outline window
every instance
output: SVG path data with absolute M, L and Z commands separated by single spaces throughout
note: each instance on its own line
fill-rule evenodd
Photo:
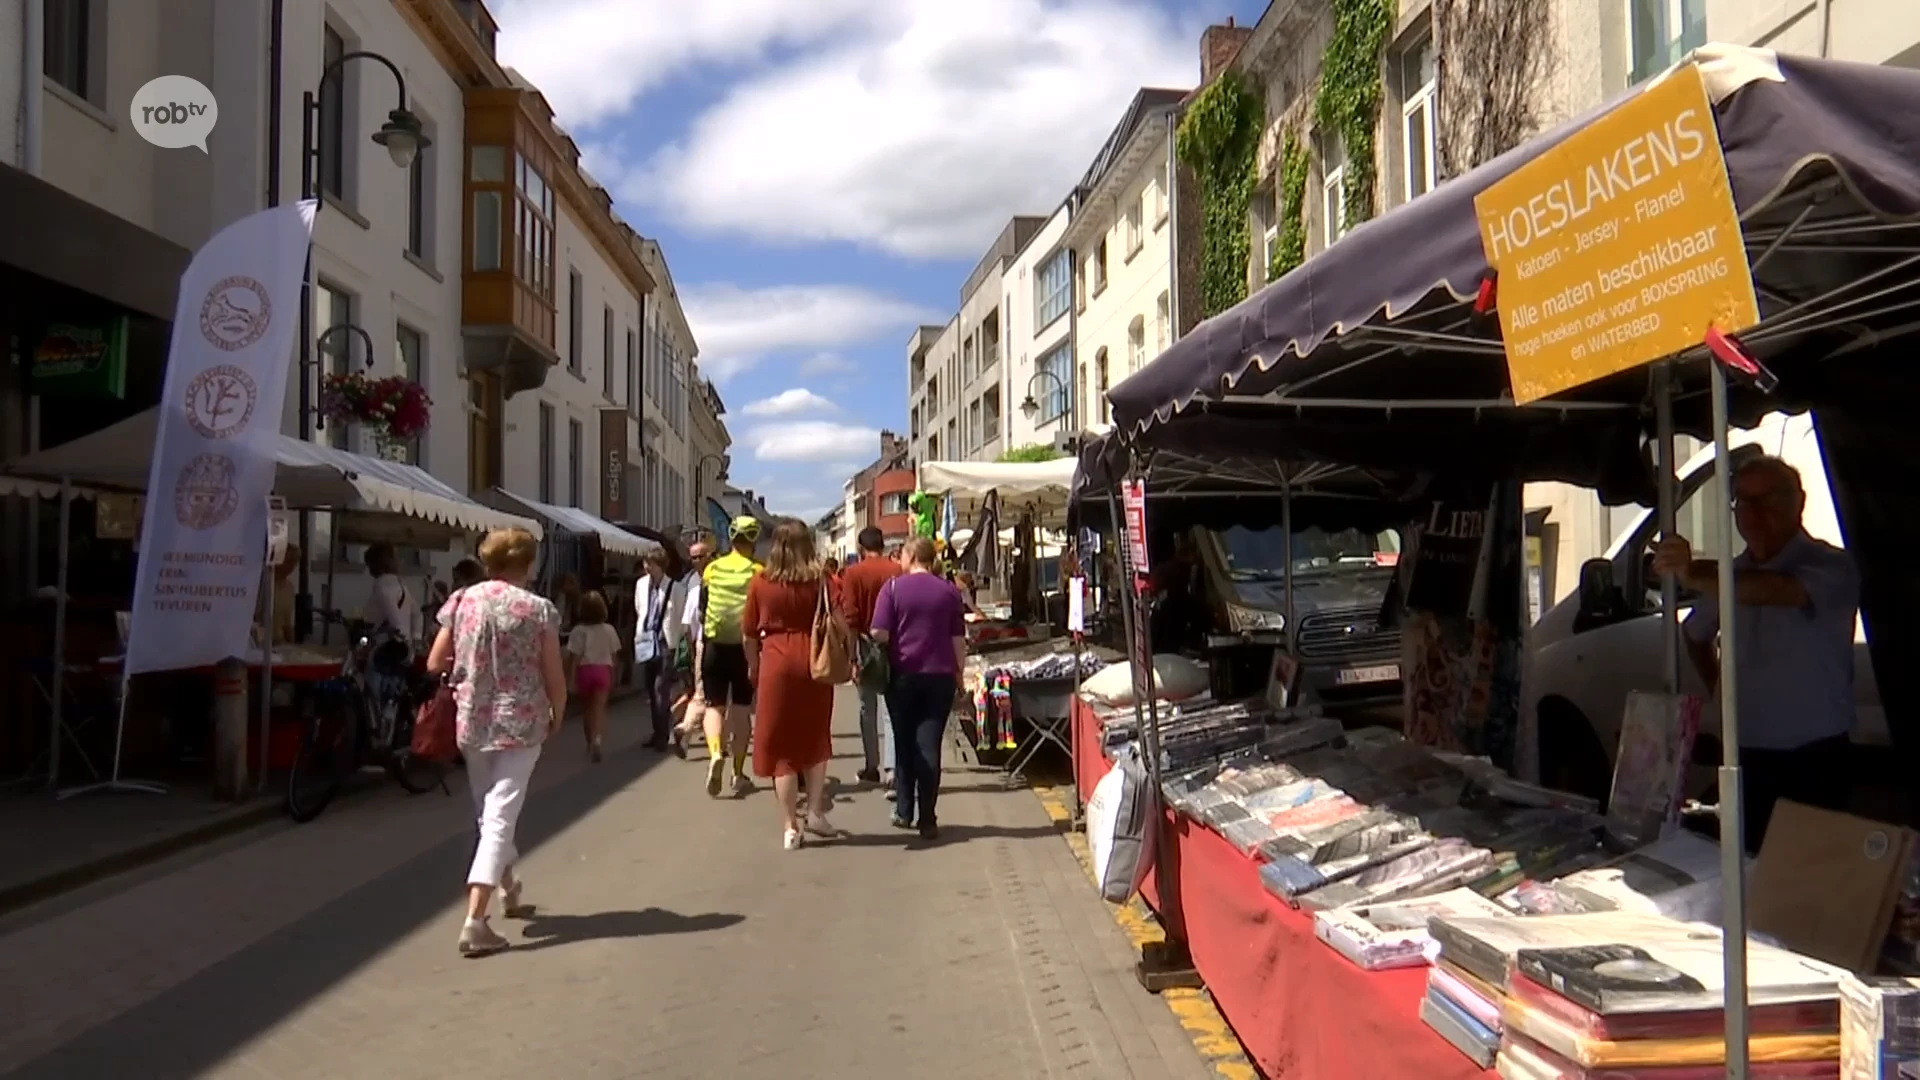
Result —
M 1038 398 L 1039 409 L 1035 423 L 1042 426 L 1067 417 L 1072 409 L 1074 377 L 1071 342 L 1064 342 L 1036 360 L 1035 369 L 1053 377 L 1036 380 L 1043 388 Z
M 1636 84 L 1664 71 L 1688 52 L 1705 44 L 1706 38 L 1705 0 L 1628 0 L 1629 37 L 1632 53 L 1632 81 Z
M 1123 229 L 1125 242 L 1125 260 L 1129 261 L 1143 248 L 1143 224 L 1144 202 L 1138 200 L 1131 203 L 1126 212 Z
M 1328 139 L 1329 148 L 1324 158 L 1323 203 L 1323 221 L 1326 246 L 1330 246 L 1344 235 L 1346 228 L 1344 183 L 1345 177 L 1345 156 L 1343 143 L 1335 136 Z
M 348 173 L 349 131 L 347 83 L 349 74 L 343 65 L 333 70 L 319 88 L 319 110 L 317 140 L 317 185 L 320 191 L 341 201 L 347 198 L 345 179 Z M 323 70 L 341 59 L 349 51 L 344 36 L 332 26 L 323 27 Z
M 982 398 L 983 418 L 983 442 L 992 442 L 1002 437 L 1002 425 L 1001 390 L 999 385 L 993 385 L 988 388 Z
M 582 507 L 582 475 L 584 444 L 583 426 L 580 420 L 569 418 L 568 423 L 568 505 L 575 508 Z
M 962 374 L 960 382 L 962 386 L 970 384 L 976 379 L 978 368 L 976 354 L 976 339 L 970 335 L 963 343 L 962 352 Z
M 554 501 L 553 491 L 556 429 L 554 406 L 543 402 L 538 405 L 538 456 L 537 499 L 550 504 Z
M 345 374 L 352 370 L 357 336 L 344 328 L 353 325 L 353 297 L 338 287 L 323 280 L 317 283 L 314 290 L 315 311 L 314 316 L 315 337 L 321 355 L 325 358 L 323 370 L 333 374 Z M 352 441 L 352 425 L 329 424 L 326 428 L 326 445 L 341 449 L 351 449 Z
M 1159 296 L 1156 303 L 1156 316 L 1155 357 L 1166 350 L 1169 343 L 1171 319 L 1170 314 L 1170 293 L 1164 290 Z
M 615 399 L 615 380 L 616 363 L 614 315 L 610 305 L 603 305 L 603 370 L 602 387 L 605 398 L 611 402 Z
M 468 375 L 468 437 L 469 491 L 475 494 L 501 484 L 498 417 L 501 409 L 500 387 L 496 373 L 481 371 Z
M 81 99 L 100 104 L 100 88 L 92 60 L 94 24 L 93 0 L 42 0 L 44 4 L 43 74 Z
M 1063 248 L 1049 257 L 1041 266 L 1035 277 L 1036 330 L 1046 327 L 1067 314 L 1072 295 L 1072 276 L 1071 253 Z
M 506 177 L 506 149 L 495 145 L 475 145 L 469 152 L 468 181 L 474 188 L 471 194 L 472 208 L 472 269 L 477 272 L 499 271 L 502 267 L 502 227 Z
M 1089 263 L 1089 273 L 1090 295 L 1097 297 L 1105 290 L 1107 279 L 1107 242 L 1104 236 L 1097 244 Z
M 401 375 L 425 388 L 427 375 L 424 337 L 421 332 L 401 322 L 396 325 L 396 365 Z M 405 447 L 404 460 L 410 464 L 425 467 L 425 440 L 424 435 L 409 442 Z
M 1107 396 L 1110 385 L 1110 374 L 1108 351 L 1103 347 L 1097 351 L 1095 361 L 1095 372 L 1097 392 L 1097 406 L 1100 422 L 1104 424 L 1110 422 L 1110 407 Z
M 967 422 L 967 448 L 969 453 L 978 451 L 984 443 L 983 414 L 983 402 L 977 399 L 969 404 Z
M 577 377 L 584 379 L 581 341 L 584 331 L 584 298 L 582 294 L 582 277 L 576 269 L 569 268 L 569 329 L 567 363 L 568 371 Z
M 432 193 L 435 189 L 437 174 L 435 167 L 437 142 L 429 124 L 424 129 L 428 137 L 428 144 L 418 150 L 409 168 L 408 186 L 408 252 L 431 266 L 433 235 Z
M 1135 316 L 1128 328 L 1128 374 L 1136 372 L 1145 364 L 1145 321 L 1143 316 Z M 1102 392 L 1104 397 L 1104 386 Z
M 1434 123 L 1436 118 L 1435 105 L 1436 69 L 1432 37 L 1424 36 L 1400 56 L 1400 76 L 1403 99 L 1403 161 L 1405 198 L 1412 201 L 1435 186 L 1437 147 Z
M 1167 170 L 1163 167 L 1161 174 L 1150 183 L 1150 195 L 1153 211 L 1153 224 L 1156 231 L 1169 219 L 1169 194 L 1171 185 L 1168 181 Z
M 555 222 L 555 194 L 542 175 L 523 155 L 515 155 L 515 182 L 516 274 L 544 303 L 553 301 L 555 284 L 553 279 Z M 577 306 L 570 329 L 578 330 L 582 324 Z M 578 374 L 577 366 L 570 362 L 569 367 Z M 577 272 L 570 271 L 570 276 L 577 279 Z
M 630 329 L 626 332 L 625 345 L 626 401 L 630 415 L 638 419 L 642 415 L 639 390 L 639 375 L 636 333 Z

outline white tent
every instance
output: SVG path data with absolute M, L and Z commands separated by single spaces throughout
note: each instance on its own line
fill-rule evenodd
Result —
M 640 557 L 659 547 L 655 542 L 626 531 L 582 509 L 555 505 L 494 487 L 492 493 L 497 500 L 516 503 L 565 532 L 596 537 L 607 551 Z
M 481 505 L 416 466 L 368 457 L 282 435 L 275 448 L 278 466 L 273 490 L 292 509 L 372 510 L 400 514 L 471 533 L 506 527 L 521 527 L 540 537 L 543 528 L 538 521 Z M 158 409 L 150 409 L 97 432 L 0 465 L 9 483 L 23 479 L 143 492 L 148 482 L 158 422 Z
M 921 490 L 953 500 L 957 525 L 971 526 L 987 493 L 999 492 L 1001 522 L 1006 525 L 1018 520 L 1020 510 L 1035 509 L 1036 524 L 1053 525 L 1063 524 L 1077 464 L 1074 458 L 1068 457 L 1042 462 L 926 462 L 919 465 L 918 477 Z

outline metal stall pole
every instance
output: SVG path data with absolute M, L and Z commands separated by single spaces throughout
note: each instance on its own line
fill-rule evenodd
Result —
M 58 537 L 56 580 L 55 618 L 50 673 L 51 740 L 49 750 L 48 791 L 56 790 L 60 773 L 60 756 L 64 730 L 64 686 L 66 674 L 66 629 L 68 610 L 68 591 L 72 485 L 70 478 L 63 477 L 60 488 L 57 531 Z
M 1662 361 L 1655 364 L 1653 371 L 1653 392 L 1656 414 L 1656 442 L 1659 466 L 1657 507 L 1659 535 L 1664 539 L 1677 536 L 1676 446 L 1672 412 L 1672 374 L 1670 362 Z M 1664 676 L 1668 693 L 1679 694 L 1681 687 L 1681 652 L 1679 640 L 1678 583 L 1673 575 L 1661 575 L 1661 610 Z
M 258 777 L 257 793 L 264 795 L 267 791 L 270 760 L 270 746 L 274 656 L 274 633 L 276 628 L 275 607 L 275 581 L 277 568 L 273 565 L 264 567 L 266 583 L 265 587 L 267 624 L 264 636 L 261 676 L 261 699 L 259 720 Z
M 1289 666 L 1298 663 L 1298 638 L 1294 582 L 1293 521 L 1293 499 L 1290 475 L 1284 475 L 1282 482 L 1282 517 L 1284 577 L 1283 626 Z M 1290 688 L 1282 687 L 1282 705 L 1292 706 Z
M 1714 504 L 1719 526 L 1713 554 L 1717 567 L 1720 626 L 1719 677 L 1723 760 L 1718 772 L 1723 893 L 1723 956 L 1725 991 L 1725 1052 L 1728 1078 L 1743 1080 L 1748 1076 L 1748 1045 L 1745 868 L 1742 775 L 1738 759 L 1739 746 L 1735 577 L 1732 562 L 1732 511 L 1726 374 L 1718 362 L 1709 357 L 1712 420 L 1716 459 L 1711 481 Z

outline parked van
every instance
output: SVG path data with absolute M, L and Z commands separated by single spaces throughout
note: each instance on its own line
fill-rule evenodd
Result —
M 1541 779 L 1554 786 L 1600 797 L 1609 786 L 1627 694 L 1633 690 L 1659 690 L 1665 687 L 1660 581 L 1649 570 L 1650 547 L 1658 537 L 1658 513 L 1647 508 L 1617 536 L 1603 559 L 1590 560 L 1582 569 L 1580 587 L 1546 612 L 1530 631 L 1528 664 L 1523 687 L 1523 724 L 1537 724 Z M 1763 454 L 1779 457 L 1799 470 L 1806 496 L 1804 525 L 1811 536 L 1840 547 L 1843 541 L 1812 416 L 1772 414 L 1755 429 L 1732 432 L 1729 449 L 1735 462 Z M 1710 445 L 1686 462 L 1679 473 L 1677 531 L 1700 552 L 1710 552 L 1717 530 L 1731 528 L 1726 508 L 1711 506 L 1709 480 L 1717 461 Z M 1855 656 L 1857 716 L 1855 743 L 1888 745 L 1888 730 L 1862 624 L 1856 618 Z M 1720 717 L 1711 700 L 1701 722 L 1702 760 L 1717 760 Z M 1680 660 L 1682 692 L 1705 696 L 1706 686 L 1683 653 Z M 1679 599 L 1682 620 L 1699 597 L 1683 592 Z M 1696 770 L 1696 786 L 1703 786 L 1711 771 Z M 1737 554 L 1744 546 L 1735 534 L 1732 549 Z

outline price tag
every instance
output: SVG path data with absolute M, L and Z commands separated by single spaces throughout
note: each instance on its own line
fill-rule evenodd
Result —
M 1076 576 L 1069 580 L 1067 619 L 1067 629 L 1073 633 L 1085 633 L 1085 581 L 1083 577 Z

